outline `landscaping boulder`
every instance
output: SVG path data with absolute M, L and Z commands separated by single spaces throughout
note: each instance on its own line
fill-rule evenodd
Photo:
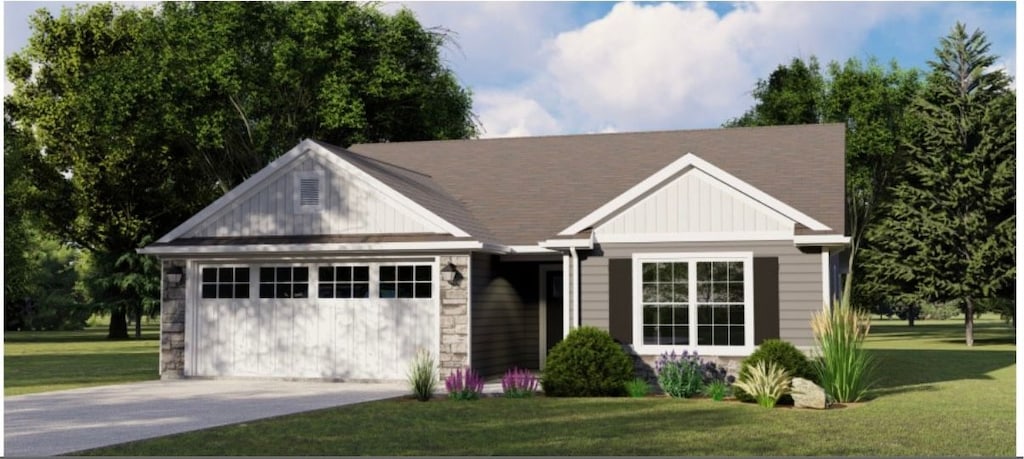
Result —
M 824 389 L 812 382 L 806 379 L 797 377 L 792 379 L 792 388 L 791 392 L 795 407 L 799 408 L 822 409 L 826 409 L 826 397 Z

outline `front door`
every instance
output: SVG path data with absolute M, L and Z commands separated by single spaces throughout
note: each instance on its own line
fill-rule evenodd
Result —
M 545 315 L 545 344 L 544 355 L 546 356 L 552 347 L 562 340 L 564 332 L 563 328 L 564 318 L 562 291 L 563 287 L 563 275 L 562 271 L 552 271 L 543 272 L 545 283 L 544 293 Z

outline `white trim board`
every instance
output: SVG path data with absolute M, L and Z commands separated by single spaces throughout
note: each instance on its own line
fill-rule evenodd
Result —
M 694 167 L 741 193 L 770 208 L 788 218 L 813 230 L 832 230 L 828 226 L 790 206 L 691 153 L 687 153 L 680 158 L 653 174 L 644 180 L 600 207 L 559 233 L 559 235 L 572 235 L 593 226 L 621 210 L 635 200 L 662 185 L 687 168 Z
M 342 252 L 365 251 L 417 251 L 440 250 L 478 250 L 484 248 L 484 244 L 476 241 L 442 241 L 438 242 L 399 242 L 377 243 L 327 243 L 305 244 L 262 244 L 240 245 L 214 245 L 145 247 L 137 250 L 139 254 L 156 255 L 224 254 L 294 253 Z

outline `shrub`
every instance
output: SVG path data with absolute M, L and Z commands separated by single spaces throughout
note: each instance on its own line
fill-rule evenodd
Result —
M 804 353 L 788 342 L 776 339 L 770 339 L 764 341 L 752 354 L 743 361 L 739 374 L 739 379 L 744 379 L 748 374 L 751 368 L 760 362 L 769 362 L 776 363 L 791 376 L 804 378 L 815 382 L 819 381 L 818 375 L 810 360 Z M 756 401 L 753 397 L 740 387 L 734 387 L 734 394 L 737 399 L 747 402 Z M 792 403 L 791 397 L 787 395 L 782 398 L 781 403 Z
M 437 377 L 434 369 L 435 365 L 432 357 L 426 350 L 420 350 L 412 363 L 408 374 L 408 378 L 411 389 L 415 398 L 420 401 L 427 401 L 432 397 L 437 385 Z
M 616 343 L 608 333 L 593 327 L 584 326 L 571 331 L 565 339 L 553 347 L 549 353 L 541 384 L 546 395 L 553 396 L 616 396 L 623 395 L 626 382 L 634 377 L 633 362 L 620 345 Z
M 449 398 L 457 400 L 475 400 L 479 398 L 483 391 L 484 379 L 474 370 L 467 368 L 463 373 L 463 369 L 458 369 L 451 373 L 445 380 L 445 385 Z
M 956 316 L 961 313 L 960 309 L 958 305 L 958 301 L 950 301 L 952 302 L 940 303 L 928 303 L 921 305 L 917 318 L 924 320 L 946 320 Z
M 514 367 L 505 373 L 502 379 L 502 389 L 506 397 L 513 398 L 521 398 L 533 396 L 538 387 L 538 382 L 536 377 L 530 371 Z
M 753 396 L 759 405 L 768 408 L 773 408 L 779 399 L 790 389 L 790 378 L 786 371 L 778 363 L 767 361 L 759 361 L 753 366 L 749 368 L 747 373 L 736 382 L 734 386 Z
M 714 380 L 706 385 L 704 394 L 716 401 L 722 401 L 731 391 L 731 385 L 725 380 Z
M 842 302 L 837 302 L 830 311 L 827 307 L 813 316 L 811 323 L 820 356 L 815 362 L 815 368 L 821 384 L 828 396 L 840 403 L 855 402 L 863 398 L 870 388 L 869 378 L 874 366 L 873 359 L 862 346 L 870 328 L 870 316 Z
M 650 392 L 650 386 L 646 380 L 640 378 L 636 378 L 625 383 L 625 388 L 626 392 L 630 397 L 637 398 L 645 397 Z
M 725 369 L 717 366 L 714 362 L 706 362 L 700 359 L 695 351 L 692 355 L 686 351 L 678 355 L 674 352 L 662 354 L 655 362 L 655 368 L 660 386 L 665 393 L 673 397 L 681 397 L 688 398 L 701 393 L 706 385 L 714 381 L 726 381 L 727 374 Z

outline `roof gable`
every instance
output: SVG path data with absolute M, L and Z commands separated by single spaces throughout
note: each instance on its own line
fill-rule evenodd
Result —
M 316 142 L 307 139 L 160 239 L 158 243 L 167 243 L 179 238 L 196 239 L 207 238 L 321 235 L 431 233 L 465 237 L 470 235 L 375 177 Z

